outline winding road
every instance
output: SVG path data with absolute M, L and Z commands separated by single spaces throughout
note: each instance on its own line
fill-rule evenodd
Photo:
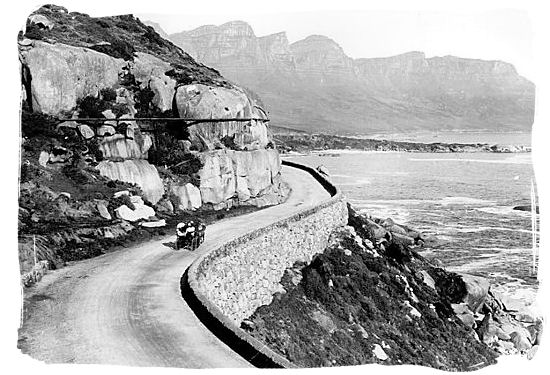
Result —
M 225 367 L 250 367 L 248 363 L 213 335 L 197 318 L 181 296 L 180 279 L 187 267 L 199 256 L 246 232 L 266 225 L 327 199 L 329 195 L 309 173 L 283 165 L 283 179 L 291 186 L 291 194 L 285 203 L 256 212 L 220 221 L 208 227 L 204 244 L 195 252 L 173 250 L 167 243 L 175 241 L 175 236 L 169 236 L 83 261 L 49 273 L 36 285 L 25 290 L 24 308 L 19 345 L 22 351 L 36 359 L 50 363 L 86 363 L 140 366 L 202 368 Z

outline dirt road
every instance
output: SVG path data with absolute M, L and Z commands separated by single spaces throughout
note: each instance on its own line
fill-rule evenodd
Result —
M 266 225 L 306 207 L 312 206 L 330 196 L 308 173 L 288 167 L 283 167 L 283 177 L 293 191 L 285 204 L 215 223 L 207 228 L 206 241 L 196 252 L 174 251 L 169 244 L 175 242 L 175 236 L 170 236 L 80 262 L 59 270 L 48 273 L 39 284 L 25 290 L 25 312 L 20 334 L 20 347 L 33 358 L 50 363 L 94 363 L 139 366 L 164 366 L 193 368 L 216 367 L 246 367 L 250 365 L 230 349 L 205 328 L 181 297 L 180 278 L 187 267 L 200 255 L 247 231 Z

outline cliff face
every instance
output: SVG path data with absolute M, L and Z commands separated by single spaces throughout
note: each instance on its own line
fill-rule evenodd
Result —
M 239 22 L 230 22 L 219 26 L 206 26 L 190 31 L 170 35 L 171 40 L 190 51 L 200 61 L 218 69 L 229 78 L 257 92 L 262 98 L 276 124 L 302 130 L 344 133 L 457 129 L 499 131 L 516 130 L 529 131 L 533 122 L 534 110 L 534 85 L 518 74 L 512 65 L 499 61 L 486 61 L 448 56 L 427 58 L 422 52 L 412 52 L 385 58 L 350 58 L 336 42 L 324 36 L 313 35 L 289 45 L 285 33 L 256 37 L 250 26 Z
M 172 202 L 173 206 L 182 209 L 197 209 L 203 202 L 217 208 L 243 204 L 252 205 L 276 204 L 282 199 L 279 154 L 273 149 L 264 109 L 241 88 L 228 82 L 215 70 L 198 63 L 181 49 L 158 35 L 153 29 L 132 16 L 94 18 L 54 6 L 44 6 L 29 17 L 26 30 L 18 39 L 25 97 L 24 110 L 39 114 L 73 119 L 56 127 L 56 131 L 67 131 L 78 135 L 81 149 L 71 150 L 62 163 L 69 164 L 81 160 L 107 178 L 138 184 L 145 198 L 153 204 Z M 170 136 L 158 138 L 158 130 L 144 132 L 135 121 L 112 121 L 136 117 L 181 117 L 202 119 L 219 118 L 248 118 L 259 119 L 245 122 L 216 122 L 192 125 L 189 129 L 181 125 L 160 124 L 161 130 Z M 208 169 L 211 164 L 220 165 L 220 155 L 228 148 L 240 164 L 234 168 L 242 171 L 228 180 L 226 171 Z M 248 35 L 255 38 L 251 29 L 241 22 L 228 27 L 228 36 L 240 40 Z M 163 155 L 168 153 L 179 172 L 174 172 Z M 55 160 L 50 158 L 40 165 L 44 168 L 53 168 Z M 199 159 L 204 168 L 186 168 L 185 164 L 193 161 L 197 166 Z M 106 118 L 101 122 L 89 123 L 78 118 Z M 267 174 L 270 178 L 257 185 L 252 181 Z M 260 199 L 264 194 L 271 194 L 266 201 Z M 169 183 L 160 177 L 172 176 Z M 221 50 L 215 58 L 225 56 Z M 245 185 L 238 179 L 249 179 Z M 225 183 L 212 183 L 219 178 Z M 227 50 L 233 50 L 236 46 L 230 45 Z M 52 151 L 44 149 L 45 156 Z

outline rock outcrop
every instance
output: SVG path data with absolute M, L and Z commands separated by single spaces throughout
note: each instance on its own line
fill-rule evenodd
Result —
M 122 68 L 126 64 L 124 60 L 114 58 L 105 54 L 97 52 L 88 48 L 76 47 L 59 43 L 53 44 L 36 40 L 32 42 L 32 46 L 20 47 L 20 56 L 22 63 L 30 74 L 24 84 L 29 86 L 31 95 L 32 107 L 34 111 L 52 115 L 58 115 L 74 109 L 78 100 L 88 96 L 98 96 L 101 89 L 115 86 L 119 81 L 119 74 Z
M 203 123 L 189 126 L 190 139 L 194 147 L 201 152 L 223 147 L 223 143 L 231 147 L 246 150 L 264 149 L 270 141 L 267 126 L 263 120 L 268 119 L 261 107 L 246 95 L 245 91 L 234 89 L 229 89 L 221 87 L 213 87 L 197 84 L 178 87 L 175 97 L 179 117 L 207 119 L 211 118 L 228 119 L 236 119 L 240 118 L 257 119 L 245 122 L 236 121 Z
M 108 160 L 100 162 L 97 167 L 102 175 L 114 180 L 118 180 L 126 182 L 134 183 L 140 187 L 144 193 L 144 197 L 154 204 L 156 204 L 164 194 L 164 186 L 156 168 L 145 160 L 137 159 L 131 159 L 118 162 Z
M 290 44 L 283 32 L 257 38 L 250 26 L 241 22 L 229 22 L 219 26 L 210 25 L 170 35 L 170 39 L 193 55 L 199 61 L 220 70 L 225 76 L 259 94 L 269 110 L 272 118 L 276 123 L 299 130 L 344 134 L 372 132 L 456 129 L 509 130 L 530 131 L 533 122 L 535 89 L 533 84 L 518 74 L 512 65 L 501 61 L 488 61 L 447 56 L 427 58 L 423 52 L 411 52 L 385 58 L 350 58 L 336 42 L 325 36 L 313 35 Z
M 287 192 L 280 175 L 281 167 L 280 159 L 276 150 L 259 150 L 247 152 L 242 152 L 230 150 L 219 150 L 201 154 L 204 166 L 199 173 L 201 182 L 200 188 L 203 204 L 210 204 L 215 208 L 225 208 L 234 205 L 248 205 L 263 206 L 277 204 L 283 201 Z
M 286 191 L 280 179 L 280 162 L 267 125 L 267 116 L 258 99 L 251 96 L 242 88 L 228 82 L 216 71 L 196 62 L 187 54 L 132 16 L 93 18 L 81 13 L 70 13 L 61 7 L 45 6 L 33 13 L 19 42 L 20 57 L 27 110 L 44 115 L 72 119 L 56 126 L 55 131 L 69 135 L 72 143 L 43 150 L 38 158 L 40 165 L 47 168 L 57 165 L 59 169 L 82 160 L 108 178 L 138 185 L 149 202 L 156 205 L 164 196 L 177 210 L 196 209 L 202 206 L 217 209 L 243 204 L 261 206 L 280 203 Z M 189 162 L 193 157 L 202 160 L 204 168 L 181 177 L 183 182 L 163 182 L 156 167 L 166 169 Z M 192 124 L 179 123 L 151 124 L 133 121 L 140 117 L 174 117 L 200 119 L 237 119 L 237 121 L 218 121 Z M 171 166 L 156 151 L 153 159 L 149 154 L 160 132 L 169 133 L 183 143 L 171 143 L 175 148 L 160 150 L 171 155 Z M 240 41 L 244 36 L 255 42 L 250 51 L 260 48 L 251 29 L 245 23 L 236 23 L 229 26 L 227 37 Z M 88 121 L 84 118 L 99 118 L 105 121 Z M 272 54 L 276 54 L 278 48 L 272 47 Z M 178 173 L 186 173 L 183 166 Z

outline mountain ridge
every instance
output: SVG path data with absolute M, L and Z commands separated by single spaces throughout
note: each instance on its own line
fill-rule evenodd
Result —
M 378 132 L 405 132 L 421 130 L 530 131 L 534 116 L 535 85 L 518 74 L 514 66 L 504 61 L 464 58 L 451 55 L 427 57 L 423 51 L 412 51 L 388 57 L 364 58 L 350 58 L 337 42 L 330 37 L 314 34 L 290 44 L 285 31 L 257 37 L 251 25 L 243 21 L 230 21 L 219 26 L 209 25 L 169 35 L 169 39 L 199 61 L 217 69 L 231 80 L 250 89 L 262 97 L 269 111 L 273 124 L 307 131 L 343 134 L 366 134 Z

